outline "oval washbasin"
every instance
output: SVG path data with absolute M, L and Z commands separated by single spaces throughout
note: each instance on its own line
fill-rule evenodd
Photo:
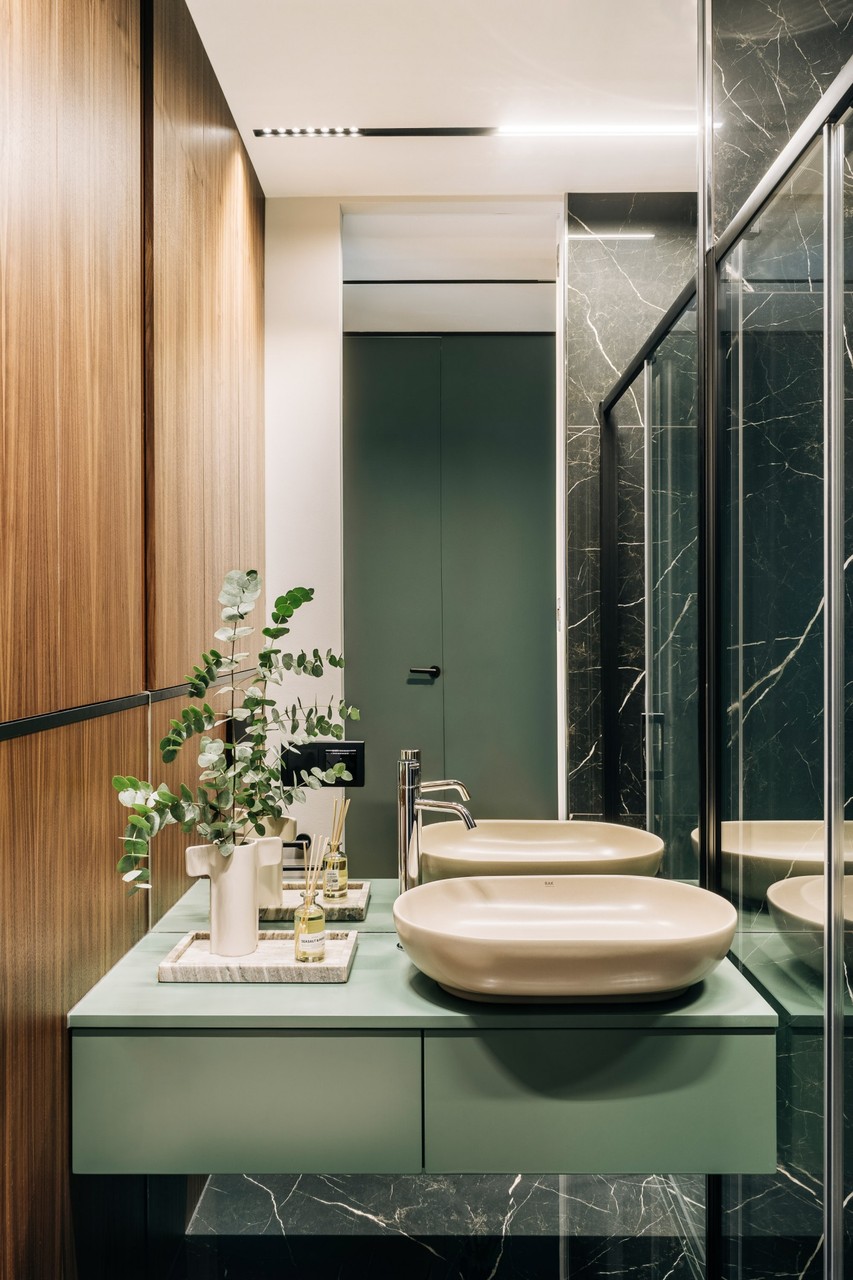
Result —
M 825 879 L 823 875 L 793 877 L 770 885 L 767 890 L 767 901 L 771 916 L 786 944 L 793 954 L 822 976 L 823 970 L 823 939 L 825 916 Z M 844 928 L 844 960 L 849 972 L 853 972 L 853 875 L 844 878 L 843 904 Z
M 824 823 L 819 820 L 741 820 L 721 823 L 722 887 L 731 895 L 740 894 L 753 901 L 763 900 L 770 885 L 786 878 L 814 875 L 824 868 Z M 848 870 L 853 874 L 853 821 L 844 823 L 845 862 Z M 694 848 L 698 848 L 698 830 L 691 832 Z
M 424 883 L 446 878 L 485 875 L 564 875 L 627 874 L 655 876 L 665 849 L 659 837 L 637 828 L 602 822 L 531 820 L 482 820 L 469 832 L 462 821 L 450 820 L 424 825 L 421 838 L 421 878 Z
M 687 884 L 648 877 L 612 876 L 541 876 L 453 878 L 422 885 L 403 893 L 393 906 L 394 920 L 402 945 L 416 966 L 450 992 L 473 1000 L 620 1000 L 651 999 L 674 995 L 707 976 L 725 956 L 733 938 L 737 916 L 732 905 L 719 896 Z

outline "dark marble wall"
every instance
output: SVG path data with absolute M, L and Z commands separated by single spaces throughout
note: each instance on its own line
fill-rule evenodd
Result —
M 819 1280 L 823 1275 L 822 1233 L 823 1229 L 822 1131 L 823 1115 L 823 1038 L 820 1031 L 783 1024 L 778 1035 L 777 1082 L 778 1171 L 773 1175 L 723 1178 L 724 1234 L 724 1280 L 794 1280 Z M 844 1044 L 849 1069 L 850 1055 L 848 1043 Z
M 569 809 L 574 816 L 602 816 L 600 611 L 599 590 L 599 447 L 596 407 L 695 271 L 695 193 L 580 195 L 568 198 L 568 221 L 570 237 L 566 264 L 567 454 L 567 554 L 568 588 L 567 611 L 569 724 L 568 747 Z M 643 582 L 625 577 L 623 605 L 637 598 L 641 615 Z M 626 484 L 636 495 L 642 491 L 642 466 L 637 480 L 635 450 L 633 465 L 625 457 Z M 636 680 L 636 655 L 626 648 L 620 682 Z M 654 233 L 652 240 L 606 240 L 598 236 L 629 231 Z M 640 423 L 641 402 L 634 407 L 633 423 Z M 624 513 L 626 528 L 633 520 L 627 507 Z
M 714 133 L 714 181 L 715 227 L 717 235 L 723 230 L 853 52 L 853 5 L 850 0 L 713 0 L 714 120 L 719 126 Z
M 694 1280 L 696 1273 L 696 1215 L 703 1215 L 703 1179 L 683 1179 L 681 1188 L 665 1177 L 419 1175 L 397 1177 L 274 1176 L 212 1177 L 190 1225 L 183 1268 L 172 1279 L 287 1280 L 309 1275 L 320 1280 L 377 1280 L 405 1276 L 409 1280 L 523 1280 L 635 1280 L 639 1276 Z

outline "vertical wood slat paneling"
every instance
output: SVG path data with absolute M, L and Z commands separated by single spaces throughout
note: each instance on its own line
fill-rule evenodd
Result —
M 148 436 L 150 486 L 148 495 L 149 687 L 157 690 L 180 683 L 187 669 L 210 644 L 219 621 L 216 598 L 223 574 L 232 567 L 263 567 L 263 395 L 263 205 L 259 185 L 186 7 L 171 0 L 154 0 L 153 182 L 153 427 Z
M 144 933 L 146 898 L 141 894 L 130 900 L 114 869 L 125 818 L 109 782 L 113 772 L 146 770 L 148 709 L 142 708 L 0 743 L 0 793 L 8 799 L 0 811 L 0 901 L 4 913 L 0 937 L 0 1081 L 2 1088 L 3 1175 L 0 1274 L 4 1280 L 46 1280 L 73 1273 L 68 1187 L 68 1065 L 65 1012 Z
M 4 516 L 4 537 L 0 545 L 0 612 L 13 621 L 0 632 L 0 721 L 138 692 L 143 683 L 140 236 L 139 12 L 132 0 L 72 0 L 60 6 L 36 6 L 20 0 L 1 0 L 0 9 L 0 503 Z

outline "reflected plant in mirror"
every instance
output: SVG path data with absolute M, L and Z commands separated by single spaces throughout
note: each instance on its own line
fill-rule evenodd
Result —
M 195 792 L 183 783 L 175 794 L 165 782 L 158 785 L 130 776 L 116 775 L 112 781 L 121 804 L 131 811 L 123 838 L 124 852 L 116 867 L 133 892 L 150 887 L 149 842 L 167 825 L 178 823 L 184 832 L 196 831 L 200 838 L 228 858 L 237 846 L 264 835 L 284 818 L 291 805 L 304 801 L 306 791 L 352 779 L 342 762 L 328 769 L 288 770 L 289 784 L 282 782 L 282 754 L 298 754 L 300 744 L 319 737 L 342 738 L 346 719 L 359 719 L 359 711 L 341 699 L 321 709 L 316 702 L 305 705 L 301 699 L 281 710 L 270 693 L 292 676 L 323 677 L 327 667 L 340 668 L 344 659 L 328 649 L 323 657 L 317 649 L 287 652 L 278 644 L 290 631 L 288 624 L 296 611 L 314 598 L 313 588 L 295 587 L 275 599 L 269 624 L 261 629 L 266 641 L 253 665 L 241 671 L 251 654 L 237 649 L 255 630 L 245 622 L 260 596 L 263 582 L 256 570 L 227 572 L 219 596 L 222 626 L 214 633 L 226 652 L 211 647 L 187 677 L 190 696 L 203 704 L 184 708 L 160 743 L 162 763 L 170 764 L 191 740 L 198 739 L 200 775 Z M 218 712 L 206 699 L 215 685 L 210 699 L 227 699 L 224 709 Z

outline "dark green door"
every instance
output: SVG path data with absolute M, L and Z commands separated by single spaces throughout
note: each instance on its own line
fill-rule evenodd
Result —
M 361 708 L 366 751 L 366 787 L 353 793 L 346 838 L 354 875 L 395 875 L 396 817 L 396 761 L 402 747 L 421 747 L 425 778 L 458 777 L 469 786 L 474 817 L 555 817 L 557 810 L 556 714 L 554 336 L 533 334 L 458 335 L 436 337 L 352 335 L 344 339 L 344 620 L 346 697 Z M 410 674 L 410 667 L 441 667 L 438 679 Z

